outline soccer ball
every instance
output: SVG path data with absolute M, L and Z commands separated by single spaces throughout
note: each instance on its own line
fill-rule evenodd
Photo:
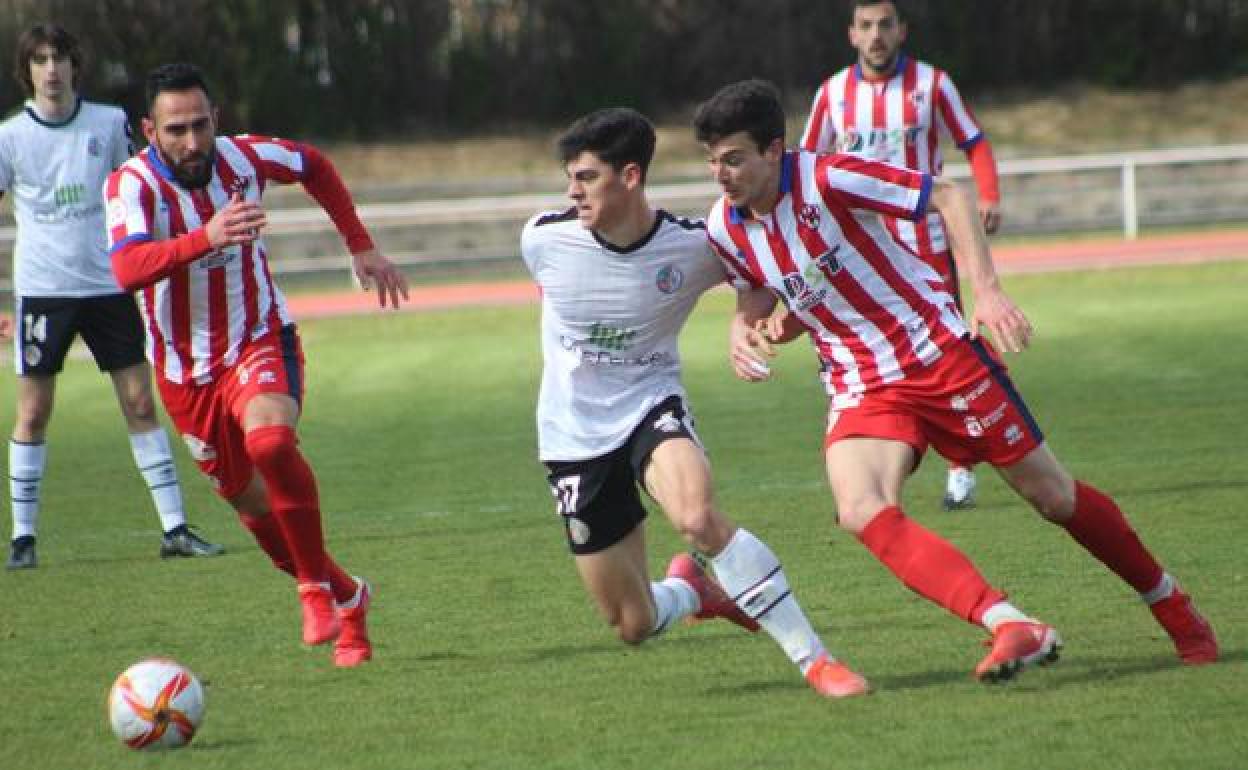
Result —
M 112 732 L 126 745 L 135 749 L 178 748 L 190 743 L 201 721 L 204 710 L 204 696 L 201 684 L 189 669 L 170 659 L 150 658 L 131 665 L 114 682 L 108 695 L 108 711 Z

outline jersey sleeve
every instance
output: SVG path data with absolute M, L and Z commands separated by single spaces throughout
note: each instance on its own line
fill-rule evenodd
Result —
M 739 248 L 733 239 L 732 225 L 728 223 L 729 213 L 728 205 L 722 197 L 713 206 L 707 220 L 707 242 L 712 251 L 719 260 L 729 283 L 738 290 L 761 287 L 765 283 L 752 272 L 748 263 L 745 249 Z
M 0 193 L 5 192 L 11 188 L 13 181 L 13 173 L 11 145 L 7 132 L 0 131 Z
M 334 166 L 325 155 L 312 145 L 281 139 L 244 135 L 233 139 L 240 150 L 248 156 L 257 170 L 261 189 L 269 181 L 281 184 L 301 183 L 310 196 L 317 201 L 328 215 L 345 241 L 350 253 L 355 254 L 375 248 L 370 235 L 358 216 L 353 198 Z
M 118 168 L 136 153 L 130 122 L 124 110 L 116 109 L 115 114 L 115 121 L 111 137 L 111 163 L 113 170 Z
M 829 91 L 831 87 L 831 79 L 828 79 L 817 89 L 802 137 L 800 144 L 801 149 L 819 153 L 825 153 L 830 151 L 836 138 L 835 126 L 832 117 Z
M 934 111 L 938 121 L 945 129 L 960 149 L 966 151 L 983 137 L 983 132 L 976 118 L 966 105 L 953 81 L 943 72 L 938 72 L 935 98 L 936 102 Z
M 868 210 L 892 217 L 917 220 L 926 213 L 933 183 L 932 175 L 883 162 L 838 153 L 820 157 L 816 162 L 816 179 L 820 194 L 826 204 Z
M 542 213 L 533 217 L 526 223 L 521 232 L 521 255 L 526 267 L 535 280 L 537 279 L 539 263 L 542 249 L 542 239 L 538 231 L 537 223 L 543 217 Z
M 150 285 L 164 278 L 179 268 L 212 251 L 205 229 L 201 227 L 179 237 L 163 240 L 155 239 L 153 233 L 155 194 L 135 171 L 124 167 L 110 174 L 105 183 L 106 221 L 112 270 L 120 285 L 129 292 Z

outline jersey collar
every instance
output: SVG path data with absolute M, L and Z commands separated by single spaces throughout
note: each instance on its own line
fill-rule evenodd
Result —
M 83 102 L 82 98 L 78 97 L 75 101 L 74 107 L 68 117 L 62 121 L 56 122 L 47 120 L 40 116 L 37 110 L 35 109 L 33 100 L 28 100 L 25 105 L 25 111 L 29 117 L 37 123 L 45 127 L 52 128 L 58 128 L 66 126 L 72 122 L 78 115 L 81 110 Z
M 899 51 L 895 67 L 893 73 L 886 78 L 880 79 L 868 78 L 863 71 L 860 62 L 856 62 L 853 66 L 854 74 L 857 79 L 863 82 L 884 82 L 893 78 L 903 73 L 907 63 L 907 57 L 904 51 Z
M 786 151 L 782 159 L 778 202 L 791 192 L 794 167 L 797 161 L 797 153 L 793 151 Z M 751 212 L 744 206 L 730 206 L 729 211 L 730 224 L 739 225 L 752 218 Z

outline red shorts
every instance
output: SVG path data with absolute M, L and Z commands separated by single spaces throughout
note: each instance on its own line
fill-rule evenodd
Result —
M 1001 467 L 1016 463 L 1043 442 L 1043 435 L 992 349 L 983 340 L 972 342 L 964 337 L 926 371 L 864 395 L 856 405 L 829 412 L 825 448 L 839 440 L 856 437 L 891 439 L 910 444 L 921 457 L 929 445 L 953 463 L 967 465 L 983 462 Z
M 157 377 L 160 394 L 166 410 L 202 472 L 211 478 L 216 492 L 224 498 L 232 498 L 244 491 L 252 477 L 252 465 L 244 446 L 243 419 L 245 408 L 253 397 L 266 393 L 279 393 L 291 396 L 300 404 L 303 394 L 304 356 L 295 326 L 289 325 L 244 345 L 236 364 L 222 372 L 214 381 L 201 385 L 173 383 Z

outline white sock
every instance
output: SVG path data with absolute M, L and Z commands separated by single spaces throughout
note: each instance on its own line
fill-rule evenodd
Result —
M 1003 623 L 1010 622 L 1034 622 L 1036 621 L 1008 602 L 1000 601 L 993 605 L 982 614 L 982 625 L 991 632 L 995 631 L 996 627 Z
M 186 523 L 182 497 L 176 469 L 167 436 L 162 427 L 146 433 L 135 433 L 129 435 L 134 460 L 147 485 L 161 521 L 162 531 L 167 532 Z
M 1141 599 L 1147 604 L 1150 605 L 1167 598 L 1172 595 L 1176 587 L 1176 580 L 1168 573 L 1164 573 L 1158 584 L 1158 585 L 1148 592 L 1140 594 Z
M 352 579 L 356 582 L 357 590 L 351 599 L 344 603 L 339 603 L 335 600 L 334 605 L 337 610 L 352 610 L 358 607 L 363 597 L 364 587 L 363 581 L 359 577 L 352 576 Z
M 792 594 L 782 567 L 774 553 L 759 539 L 743 528 L 739 528 L 727 546 L 710 561 L 723 588 L 746 613 L 755 619 L 780 646 L 788 657 L 805 673 L 824 650 L 824 646 Z
M 662 582 L 651 582 L 651 591 L 656 610 L 654 627 L 651 632 L 651 636 L 660 635 L 673 623 L 700 610 L 700 604 L 696 591 L 684 580 L 677 578 L 666 578 Z
M 45 442 L 27 443 L 11 440 L 9 448 L 9 469 L 13 539 L 24 536 L 34 536 L 36 532 L 39 504 L 40 486 L 45 471 L 47 452 Z

